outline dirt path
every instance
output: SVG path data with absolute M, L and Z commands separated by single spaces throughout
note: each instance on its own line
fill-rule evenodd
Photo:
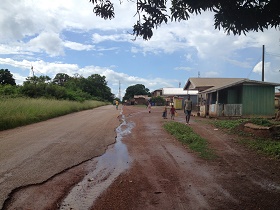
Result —
M 190 126 L 198 133 L 209 141 L 210 145 L 216 152 L 219 157 L 212 161 L 202 159 L 185 147 L 169 134 L 163 130 L 162 124 L 171 119 L 165 120 L 161 117 L 162 107 L 152 107 L 152 113 L 148 113 L 147 109 L 139 107 L 125 106 L 123 112 L 122 122 L 117 131 L 117 142 L 109 147 L 105 154 L 99 157 L 91 159 L 61 172 L 41 183 L 19 189 L 12 193 L 11 198 L 6 204 L 4 209 L 91 209 L 95 210 L 104 209 L 242 209 L 279 209 L 280 203 L 280 163 L 252 152 L 237 143 L 237 137 L 226 134 L 219 130 L 214 129 L 211 125 L 203 122 L 208 119 L 192 117 Z M 75 154 L 69 154 L 63 153 L 60 158 L 72 159 L 69 155 L 75 159 Z M 184 123 L 183 113 L 181 111 L 175 120 Z M 67 150 L 72 147 L 66 146 Z M 110 133 L 109 129 L 105 131 Z
M 198 133 L 209 141 L 211 146 L 216 152 L 219 157 L 216 160 L 208 161 L 198 158 L 197 154 L 190 151 L 163 130 L 162 124 L 167 121 L 161 118 L 161 108 L 153 108 L 151 115 L 144 109 L 137 109 L 133 107 L 124 107 L 124 111 L 127 121 L 131 121 L 135 123 L 135 127 L 130 135 L 125 137 L 123 141 L 127 146 L 130 155 L 133 159 L 130 169 L 116 180 L 113 184 L 95 203 L 93 209 L 279 209 L 280 203 L 280 165 L 278 161 L 273 160 L 260 156 L 238 144 L 235 136 L 228 135 L 221 131 L 215 129 L 209 124 L 199 122 L 204 119 L 192 117 L 190 126 Z M 176 121 L 184 123 L 182 111 Z

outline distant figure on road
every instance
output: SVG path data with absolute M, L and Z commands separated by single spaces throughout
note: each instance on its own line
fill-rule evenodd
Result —
M 175 113 L 177 113 L 175 107 L 174 109 L 174 105 L 172 105 L 170 111 L 172 121 L 173 119 L 174 121 Z
M 167 106 L 165 106 L 163 112 L 162 117 L 165 119 L 167 119 Z
M 151 112 L 151 104 L 152 103 L 148 102 L 148 107 L 147 105 L 148 111 L 150 114 Z
M 190 99 L 190 95 L 188 95 L 188 97 L 184 102 L 184 110 L 186 117 L 186 125 L 189 124 L 187 125 L 191 124 L 189 122 L 191 114 L 192 108 L 192 100 Z
M 119 103 L 117 99 L 115 103 L 116 104 L 116 108 L 118 111 L 118 107 Z

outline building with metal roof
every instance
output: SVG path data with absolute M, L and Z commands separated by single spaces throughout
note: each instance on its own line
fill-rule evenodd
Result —
M 275 87 L 280 86 L 279 83 L 264 82 L 260 81 L 251 80 L 243 78 L 189 78 L 185 86 L 184 85 L 184 90 L 198 90 L 200 111 L 200 116 L 205 116 L 216 117 L 225 116 L 232 117 L 230 116 L 255 117 L 274 117 L 275 113 L 274 102 L 275 91 Z

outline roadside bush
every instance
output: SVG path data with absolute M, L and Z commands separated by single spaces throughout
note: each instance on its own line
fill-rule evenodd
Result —
M 19 94 L 19 90 L 18 86 L 8 84 L 6 85 L 0 85 L 0 96 L 3 96 L 8 97 L 6 96 L 13 97 L 17 97 Z

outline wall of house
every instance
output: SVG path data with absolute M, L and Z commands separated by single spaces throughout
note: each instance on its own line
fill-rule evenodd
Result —
M 228 89 L 227 92 L 227 104 L 241 104 L 242 102 L 242 91 L 243 93 L 242 88 L 243 90 L 242 86 L 235 86 L 233 87 Z
M 213 104 L 209 105 L 209 116 L 212 117 L 224 117 L 222 116 L 229 117 L 238 117 L 242 116 L 242 104 Z
M 260 116 L 273 117 L 275 113 L 274 102 L 274 95 L 275 93 L 274 86 L 267 86 L 249 85 L 245 85 L 243 86 L 242 99 L 243 106 L 242 109 L 242 115 L 245 116 Z

